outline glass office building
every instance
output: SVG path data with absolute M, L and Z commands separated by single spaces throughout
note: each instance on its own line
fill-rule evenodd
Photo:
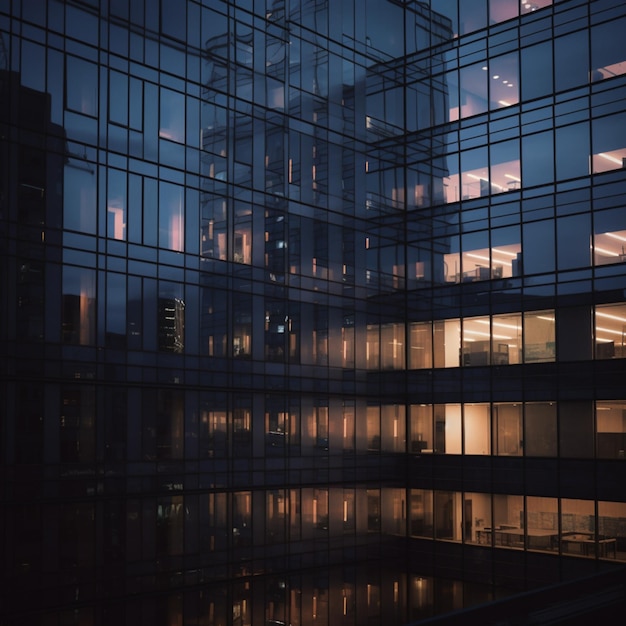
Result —
M 6 624 L 196 624 L 206 626 L 406 623 L 444 610 L 611 567 L 626 560 L 626 4 L 614 0 L 0 0 L 0 416 L 2 589 Z

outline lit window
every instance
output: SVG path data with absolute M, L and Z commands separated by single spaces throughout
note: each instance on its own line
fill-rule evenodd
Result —
M 616 400 L 614 401 L 600 401 L 596 402 L 596 430 L 597 456 L 600 458 L 620 458 L 622 459 L 626 457 L 626 401 L 622 400 Z
M 595 265 L 603 265 L 615 263 L 621 263 L 626 261 L 626 230 L 617 230 L 612 232 L 596 233 L 594 236 L 594 244 L 593 249 Z
M 531 362 L 541 362 L 554 361 L 556 353 L 555 346 L 555 320 L 554 311 L 544 311 L 540 312 L 529 312 L 524 314 L 524 361 L 528 363 Z
M 626 356 L 626 304 L 619 304 L 617 305 L 597 306 L 595 313 L 595 353 L 596 359 L 601 359 L 622 358 Z

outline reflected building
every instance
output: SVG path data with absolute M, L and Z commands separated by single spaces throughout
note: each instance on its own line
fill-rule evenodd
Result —
M 348 0 L 24 1 L 0 2 L 0 275 L 5 298 L 0 306 L 3 586 L 7 599 L 3 623 L 134 624 L 403 624 L 613 567 L 626 561 L 626 396 L 623 385 L 626 350 L 626 183 L 625 4 L 612 0 Z

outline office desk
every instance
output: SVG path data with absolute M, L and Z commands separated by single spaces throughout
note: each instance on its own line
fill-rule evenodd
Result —
M 523 547 L 525 534 L 527 539 L 527 547 L 530 549 L 556 549 L 558 538 L 558 532 L 553 530 L 534 529 L 509 528 L 484 528 L 476 530 L 476 539 L 479 544 L 491 544 L 491 536 L 493 535 L 495 545 L 499 545 L 513 547 Z
M 612 538 L 600 539 L 596 542 L 592 534 L 575 533 L 568 535 L 563 535 L 561 539 L 564 552 L 569 552 L 586 556 L 595 556 L 597 544 L 597 549 L 599 558 L 607 558 L 611 556 L 616 559 L 616 548 L 617 542 L 616 538 Z

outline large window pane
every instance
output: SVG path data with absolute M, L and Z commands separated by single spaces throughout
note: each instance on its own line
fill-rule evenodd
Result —
M 526 187 L 548 183 L 554 181 L 554 164 L 553 133 L 552 130 L 532 135 L 522 137 L 522 178 Z
M 472 282 L 480 280 L 486 280 L 492 278 L 492 273 L 490 267 L 489 244 L 489 235 L 488 231 L 480 231 L 462 235 L 462 282 Z
M 492 509 L 491 494 L 487 493 L 473 493 L 469 492 L 464 494 L 464 507 L 463 534 L 465 542 L 484 544 L 490 544 L 492 535 Z
M 63 270 L 62 328 L 62 339 L 64 343 L 80 345 L 94 345 L 96 337 L 96 270 L 71 266 L 66 266 Z
M 490 157 L 491 165 L 490 169 L 491 177 L 491 193 L 499 193 L 516 190 L 520 188 L 522 184 L 520 167 L 519 140 L 512 140 L 493 144 L 490 149 Z
M 507 314 L 493 316 L 492 321 L 492 353 L 491 360 L 493 365 L 504 365 L 521 363 L 522 347 L 522 318 L 521 314 Z
M 433 364 L 433 359 L 432 322 L 413 322 L 409 328 L 409 360 L 408 367 L 412 369 L 432 368 Z
M 626 357 L 626 304 L 597 306 L 595 313 L 595 355 L 597 359 L 622 358 Z
M 181 353 L 184 351 L 185 330 L 185 311 L 184 286 L 180 284 L 160 282 L 159 286 L 158 309 L 158 342 L 159 350 L 170 352 Z
M 461 117 L 464 118 L 484 112 L 488 110 L 488 82 L 489 74 L 487 65 L 484 62 L 460 68 L 460 105 Z M 466 6 L 470 2 L 464 2 L 462 6 Z
M 595 119 L 592 123 L 592 172 L 596 173 L 623 168 L 626 161 L 626 112 Z
M 557 219 L 557 257 L 559 270 L 565 270 L 589 266 L 590 262 L 591 223 L 589 213 L 571 216 L 561 217 Z
M 598 554 L 600 558 L 611 558 L 626 562 L 626 503 L 620 502 L 612 502 L 598 501 Z
M 98 112 L 98 67 L 94 64 L 82 59 L 68 55 L 66 62 L 66 108 L 75 112 L 91 116 L 96 116 Z
M 435 452 L 449 454 L 462 454 L 462 431 L 461 408 L 460 404 L 435 405 L 434 413 L 435 417 Z
M 434 367 L 459 367 L 461 342 L 460 323 L 460 319 L 451 319 L 447 320 L 435 321 L 433 325 L 434 331 L 433 339 L 434 343 Z
M 599 265 L 626 262 L 626 209 L 622 207 L 615 209 L 611 209 L 594 213 L 594 264 Z
M 609 22 L 593 26 L 591 30 L 591 52 L 592 70 L 591 77 L 592 81 L 602 80 L 626 73 L 626 51 L 623 40 L 623 34 L 626 30 L 626 17 L 620 17 Z
M 523 548 L 524 544 L 524 519 L 523 496 L 495 494 L 493 497 L 493 535 L 495 545 L 511 548 Z
M 524 274 L 531 274 L 555 271 L 555 245 L 554 220 L 544 220 L 546 221 L 528 223 L 523 225 L 523 246 L 527 253 L 524 255 L 523 264 L 523 270 Z
M 440 539 L 456 541 L 461 541 L 462 519 L 462 506 L 461 493 L 457 492 L 453 492 L 435 491 L 434 505 L 435 531 L 435 538 Z
M 578 458 L 592 458 L 594 451 L 593 438 L 594 434 L 593 417 L 593 404 L 588 401 L 560 401 L 559 406 L 559 453 L 561 457 Z
M 556 129 L 556 172 L 557 180 L 589 175 L 589 159 L 590 149 L 589 126 L 588 121 L 583 123 L 575 124 Z
M 559 526 L 558 513 L 558 502 L 557 498 L 528 496 L 526 501 L 527 509 L 526 541 L 527 548 L 531 550 L 548 551 L 556 551 L 558 548 Z
M 433 538 L 433 494 L 432 490 L 414 489 L 410 493 L 410 509 L 409 532 L 411 536 L 415 536 L 429 538 Z
M 383 405 L 381 408 L 381 429 L 382 451 L 391 452 L 406 452 L 406 426 L 405 405 Z
M 517 104 L 519 100 L 519 90 L 518 53 L 515 52 L 490 59 L 487 72 L 489 76 L 489 89 L 490 109 L 492 110 Z M 546 63 L 545 58 L 542 62 Z
M 539 402 L 537 403 L 526 403 L 524 407 L 525 418 L 524 443 L 524 448 L 526 456 L 534 456 L 555 457 L 557 453 L 557 417 L 556 404 L 552 402 Z
M 555 322 L 554 311 L 544 311 L 542 312 L 529 312 L 524 314 L 524 362 L 542 362 L 555 360 Z
M 108 173 L 107 190 L 107 236 L 111 238 L 122 240 L 126 239 L 127 214 L 126 213 L 126 174 L 118 170 L 109 169 Z M 139 212 L 139 207 L 136 208 Z
M 409 451 L 414 453 L 429 452 L 433 452 L 433 405 L 420 404 L 422 405 L 410 405 L 410 442 Z
M 490 24 L 498 23 L 518 16 L 520 2 L 517 0 L 489 0 L 489 18 Z
M 586 500 L 561 499 L 561 547 L 564 554 L 594 558 L 596 553 L 595 530 L 595 519 L 594 502 Z
M 491 192 L 488 164 L 488 152 L 486 147 L 481 147 L 461 153 L 461 169 L 462 199 L 469 199 L 488 196 Z
M 159 246 L 177 251 L 183 251 L 184 247 L 184 203 L 183 188 L 166 182 L 161 182 L 159 190 L 160 191 L 159 204 Z
M 480 318 L 468 318 L 463 320 L 463 342 L 462 365 L 467 366 L 472 366 L 489 365 L 491 362 L 491 334 L 488 317 L 482 317 Z
M 555 84 L 556 90 L 560 91 L 587 84 L 589 77 L 589 66 L 588 39 L 586 30 L 580 31 L 554 39 Z
M 478 30 L 487 26 L 487 0 L 465 0 L 459 3 L 459 10 L 460 34 L 466 34 Z
M 616 400 L 614 401 L 600 401 L 596 402 L 596 453 L 599 458 L 625 458 L 626 444 L 626 401 L 622 400 Z
M 522 49 L 521 55 L 522 77 L 522 93 L 524 101 L 544 96 L 552 93 L 553 89 L 552 78 L 553 69 L 552 56 L 552 41 L 549 41 L 527 47 Z
M 96 234 L 96 188 L 97 180 L 95 167 L 85 162 L 69 158 L 64 170 L 63 205 L 63 224 L 66 229 L 75 230 L 85 233 Z
M 491 419 L 490 406 L 487 402 L 478 404 L 469 403 L 464 405 L 463 409 L 464 425 L 464 454 L 469 455 L 489 455 L 491 452 L 491 431 L 490 423 Z
M 522 426 L 522 405 L 517 403 L 495 403 L 493 406 L 493 428 L 494 454 L 508 456 L 518 456 L 522 455 L 524 446 Z

